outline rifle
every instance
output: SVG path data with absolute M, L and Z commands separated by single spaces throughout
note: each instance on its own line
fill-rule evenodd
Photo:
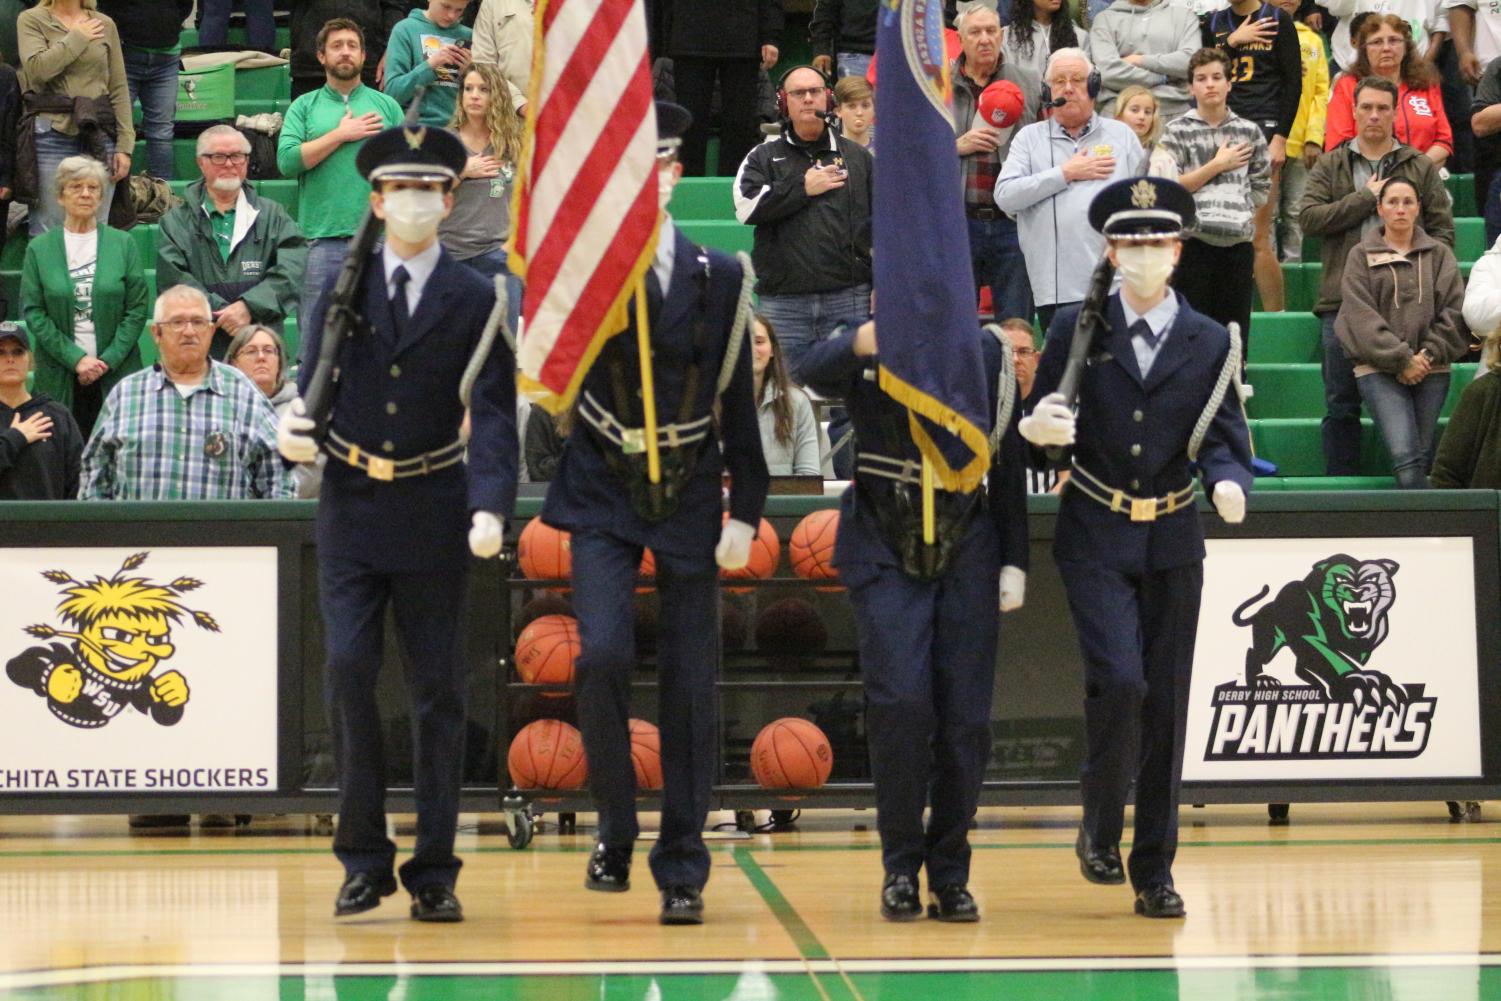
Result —
M 1092 273 L 1089 287 L 1078 314 L 1064 371 L 1056 391 L 1064 396 L 1066 404 L 1072 408 L 1076 400 L 1080 381 L 1097 337 L 1108 327 L 1105 310 L 1115 271 L 1107 251 L 1101 256 Z M 1062 459 L 1064 446 L 1048 446 L 1046 451 L 1050 462 L 1057 463 Z
M 375 216 L 372 207 L 367 207 L 360 224 L 352 238 L 348 252 L 328 298 L 328 305 L 324 316 L 320 348 L 304 399 L 306 416 L 315 422 L 311 436 L 321 444 L 325 440 L 336 395 L 340 354 L 345 343 L 364 330 L 364 320 L 359 311 L 358 299 L 371 253 L 383 229 L 383 222 Z M 409 127 L 417 125 L 420 106 L 426 87 L 419 86 L 406 110 L 403 125 Z M 304 304 L 310 310 L 313 304 Z

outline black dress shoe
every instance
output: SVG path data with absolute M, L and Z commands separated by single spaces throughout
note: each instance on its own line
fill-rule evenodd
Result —
M 1134 907 L 1136 914 L 1152 918 L 1177 918 L 1184 917 L 1186 913 L 1183 900 L 1172 887 L 1166 884 L 1154 884 L 1145 888 L 1138 894 Z
M 945 922 L 978 922 L 980 915 L 976 903 L 964 884 L 954 883 L 930 890 L 930 900 L 927 910 L 928 917 Z
M 1117 885 L 1125 882 L 1125 876 L 1119 852 L 1118 846 L 1095 846 L 1081 825 L 1077 836 L 1075 850 L 1080 863 L 1080 870 L 1085 879 L 1094 883 L 1108 885 Z
M 339 891 L 336 901 L 335 917 L 354 915 L 379 907 L 380 899 L 396 892 L 397 884 L 394 876 L 389 873 L 382 874 L 360 872 L 347 876 Z
M 632 845 L 610 846 L 601 842 L 596 845 L 586 868 L 585 889 L 606 892 L 623 892 L 629 889 L 629 877 L 632 855 Z
M 923 910 L 919 895 L 916 877 L 901 874 L 887 873 L 882 888 L 880 914 L 887 920 L 901 922 L 916 920 L 922 916 Z
M 422 887 L 413 893 L 410 913 L 412 918 L 418 921 L 440 923 L 451 923 L 463 921 L 464 917 L 461 904 L 451 888 L 440 884 L 435 884 Z
M 660 923 L 666 925 L 695 925 L 702 924 L 704 906 L 700 891 L 693 887 L 685 885 L 674 885 L 661 890 L 662 908 L 659 918 Z

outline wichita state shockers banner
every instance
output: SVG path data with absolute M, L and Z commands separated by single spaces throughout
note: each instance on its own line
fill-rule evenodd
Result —
M 153 792 L 273 790 L 277 787 L 277 551 L 274 547 L 164 548 L 149 549 L 97 548 L 7 549 L 0 558 L 0 662 L 6 665 L 0 680 L 0 794 L 51 792 Z
M 1189 703 L 1183 778 L 1187 781 L 1390 779 L 1479 777 L 1482 773 L 1472 540 L 1468 538 L 1361 538 L 1210 540 Z

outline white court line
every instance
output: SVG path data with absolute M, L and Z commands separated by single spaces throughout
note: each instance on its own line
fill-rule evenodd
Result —
M 1225 955 L 1166 957 L 1063 957 L 799 960 L 692 961 L 489 962 L 377 963 L 248 963 L 184 965 L 119 965 L 0 974 L 0 990 L 7 990 L 151 978 L 190 979 L 299 976 L 309 977 L 360 976 L 471 976 L 656 975 L 661 976 L 760 973 L 886 973 L 1176 970 L 1310 968 L 1429 968 L 1458 966 L 1501 967 L 1501 954 L 1429 954 Z

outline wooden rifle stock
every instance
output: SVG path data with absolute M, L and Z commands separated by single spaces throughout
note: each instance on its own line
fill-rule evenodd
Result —
M 1075 403 L 1084 368 L 1087 363 L 1097 337 L 1107 325 L 1105 310 L 1115 271 L 1107 252 L 1101 256 L 1092 273 L 1089 288 L 1077 316 L 1064 371 L 1056 390 L 1071 408 Z M 1047 446 L 1046 453 L 1051 462 L 1058 463 L 1064 455 L 1064 446 Z

